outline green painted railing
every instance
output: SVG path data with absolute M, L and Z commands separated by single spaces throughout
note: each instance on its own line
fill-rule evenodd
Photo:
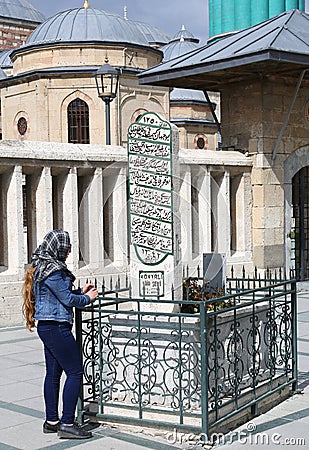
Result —
M 91 307 L 76 311 L 76 333 L 84 365 L 84 378 L 78 409 L 79 419 L 94 418 L 100 420 L 184 429 L 200 434 L 206 440 L 212 430 L 227 423 L 237 415 L 256 414 L 261 401 L 289 386 L 295 391 L 297 383 L 296 324 L 296 280 L 260 279 L 255 287 L 234 277 L 227 280 L 227 291 L 223 297 L 199 301 L 198 313 L 192 314 L 183 312 L 192 301 L 174 299 L 169 301 L 152 300 L 151 304 L 156 304 L 156 313 L 148 309 L 149 300 L 132 299 L 129 286 L 121 286 L 119 281 L 115 288 L 106 289 L 103 283 L 99 299 Z M 228 306 L 222 310 L 217 307 L 224 300 Z

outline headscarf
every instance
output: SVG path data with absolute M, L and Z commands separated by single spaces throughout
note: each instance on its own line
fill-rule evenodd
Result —
M 35 281 L 41 281 L 45 279 L 54 272 L 61 270 L 65 271 L 73 283 L 76 277 L 69 271 L 65 262 L 68 252 L 71 247 L 69 234 L 67 231 L 59 230 L 52 230 L 45 236 L 41 245 L 33 252 L 31 263 L 32 267 L 38 266 L 35 273 Z

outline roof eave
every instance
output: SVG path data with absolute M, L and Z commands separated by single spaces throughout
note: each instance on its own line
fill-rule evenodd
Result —
M 159 49 L 149 46 L 134 43 L 118 41 L 98 41 L 94 40 L 84 41 L 65 41 L 60 40 L 58 41 L 45 41 L 28 44 L 26 44 L 13 50 L 11 53 L 12 60 L 17 55 L 22 54 L 29 51 L 53 48 L 54 47 L 64 47 L 68 48 L 77 47 L 77 48 L 84 47 L 119 47 L 123 48 L 127 47 L 140 49 L 154 52 L 161 56 L 163 55 L 163 52 Z
M 200 126 L 213 127 L 217 128 L 217 125 L 215 121 L 210 121 L 206 119 L 202 119 L 198 120 L 199 119 L 181 118 L 172 118 L 171 116 L 170 121 L 170 122 L 175 124 L 176 125 L 181 125 Z
M 42 19 L 35 20 L 33 19 L 27 19 L 20 17 L 15 17 L 17 18 L 5 16 L 0 14 L 0 19 L 1 21 L 5 21 L 9 23 L 14 23 L 18 22 L 23 24 L 32 25 L 36 27 L 42 23 L 42 22 L 47 19 L 44 17 L 42 17 Z
M 14 76 L 7 76 L 6 78 L 0 79 L 0 89 L 9 86 L 32 81 L 40 79 L 51 78 L 66 78 L 90 76 L 93 77 L 94 72 L 98 69 L 98 66 L 68 66 L 66 67 L 48 68 L 32 70 L 33 71 L 24 72 Z M 137 68 L 119 67 L 122 74 L 132 75 L 136 76 L 142 70 Z
M 205 76 L 205 81 L 207 81 L 207 75 L 214 76 L 215 72 L 224 71 L 234 68 L 240 68 L 253 64 L 267 62 L 268 66 L 272 63 L 286 63 L 291 64 L 291 68 L 298 65 L 304 66 L 304 68 L 309 67 L 309 54 L 300 54 L 270 49 L 251 54 L 210 62 L 205 62 L 189 66 L 189 65 L 178 68 L 168 68 L 165 70 L 157 66 L 158 72 L 152 69 L 142 72 L 139 76 L 139 84 L 145 84 L 158 85 L 174 87 L 184 87 L 183 82 L 178 81 L 186 79 L 185 87 L 190 88 L 196 88 L 196 83 L 195 78 L 201 75 Z M 218 87 L 221 85 L 220 80 L 218 80 Z M 234 74 L 231 72 L 231 78 L 234 78 Z M 223 84 L 227 81 L 224 79 Z M 167 67 L 170 64 L 166 63 Z
M 40 69 L 22 73 L 14 76 L 9 76 L 6 78 L 0 80 L 0 89 L 7 86 L 16 85 L 21 83 L 28 82 L 40 79 L 61 77 L 62 78 L 81 77 L 86 76 L 93 75 L 94 71 L 99 67 L 95 66 L 79 66 L 73 67 L 60 67 L 56 69 L 52 68 Z

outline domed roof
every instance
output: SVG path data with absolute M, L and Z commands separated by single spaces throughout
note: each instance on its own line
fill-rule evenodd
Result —
M 181 29 L 172 39 L 168 44 L 160 48 L 164 53 L 164 57 L 163 62 L 169 61 L 174 58 L 196 49 L 199 47 L 199 39 L 193 36 L 193 34 L 186 30 L 184 24 Z M 195 102 L 206 104 L 208 103 L 203 92 L 201 90 L 197 90 L 174 88 L 170 93 L 170 100 L 171 104 L 175 103 L 180 102 L 188 103 Z
M 176 33 L 176 34 L 170 42 L 175 41 L 183 40 L 188 41 L 190 41 L 198 44 L 199 43 L 199 39 L 195 37 L 192 33 L 187 30 L 186 31 L 185 25 L 182 25 L 182 27 L 180 31 Z
M 89 7 L 72 9 L 61 12 L 51 17 L 37 27 L 27 40 L 26 45 L 36 45 L 48 42 L 91 42 L 95 41 L 129 43 L 145 46 L 149 46 L 149 39 L 159 39 L 158 30 L 152 28 L 140 23 L 125 19 L 120 16 Z M 150 36 L 146 37 L 147 31 Z
M 145 36 L 149 44 L 161 46 L 170 42 L 171 36 L 162 31 L 155 27 L 146 23 L 140 22 L 135 22 L 135 23 L 140 30 Z
M 0 80 L 6 78 L 7 77 L 3 70 L 0 68 Z
M 183 25 L 181 30 L 176 34 L 168 44 L 159 49 L 164 52 L 164 57 L 163 62 L 165 62 L 184 54 L 193 51 L 199 47 L 199 39 L 194 37 L 191 33 L 187 31 L 184 25 Z
M 10 50 L 7 50 L 0 52 L 0 68 L 12 68 L 13 66 L 13 64 L 10 58 L 10 54 L 12 53 L 13 49 L 8 49 Z
M 6 0 L 0 0 L 0 16 L 3 17 L 13 19 L 17 19 L 39 23 L 43 22 L 45 20 L 45 16 L 37 9 L 26 0 L 16 0 L 12 1 Z

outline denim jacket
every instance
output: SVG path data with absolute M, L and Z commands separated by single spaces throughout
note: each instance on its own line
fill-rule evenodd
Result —
M 45 279 L 39 282 L 37 282 L 34 274 L 34 284 L 33 288 L 35 297 L 35 311 L 34 320 L 54 320 L 56 321 L 73 323 L 73 307 L 82 308 L 90 303 L 90 299 L 88 295 L 81 294 L 80 289 L 76 291 L 72 291 L 72 284 L 70 279 L 64 271 L 60 270 L 53 273 Z

